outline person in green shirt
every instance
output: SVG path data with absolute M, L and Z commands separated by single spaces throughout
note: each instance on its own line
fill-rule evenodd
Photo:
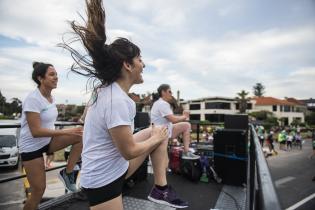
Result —
M 278 141 L 280 145 L 279 144 L 279 149 L 282 150 L 287 150 L 285 149 L 286 141 L 286 132 L 287 131 L 283 130 L 278 134 Z

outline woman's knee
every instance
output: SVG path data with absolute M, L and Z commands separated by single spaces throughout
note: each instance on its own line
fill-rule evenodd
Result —
M 154 151 L 158 150 L 161 151 L 166 151 L 167 150 L 168 140 L 169 139 L 166 139 L 160 143 Z
M 183 122 L 184 124 L 183 125 L 185 132 L 190 132 L 191 130 L 191 124 L 188 122 Z

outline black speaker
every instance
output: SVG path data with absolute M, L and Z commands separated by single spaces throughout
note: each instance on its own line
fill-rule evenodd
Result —
M 226 184 L 235 185 L 239 186 L 246 182 L 247 174 L 247 147 L 248 141 L 247 130 L 233 129 L 222 129 L 214 132 L 214 166 L 215 170 L 220 178 L 222 178 L 222 182 Z
M 137 112 L 135 117 L 134 120 L 134 125 L 135 129 L 139 129 L 142 130 L 140 129 L 145 128 L 149 126 L 150 126 L 150 118 L 149 113 L 145 112 Z
M 202 170 L 201 166 L 200 159 L 181 159 L 180 167 L 180 171 L 183 176 L 194 182 L 199 181 L 200 178 L 202 174 Z
M 229 129 L 239 129 L 248 130 L 248 115 L 246 114 L 234 114 L 232 115 L 225 115 L 224 118 L 224 128 Z

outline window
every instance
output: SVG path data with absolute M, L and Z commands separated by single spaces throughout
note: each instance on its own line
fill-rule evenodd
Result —
M 196 120 L 200 121 L 201 117 L 200 118 L 200 114 L 190 114 L 190 120 Z
M 272 108 L 273 111 L 277 111 L 277 105 L 273 105 Z
M 252 104 L 251 103 L 247 103 L 247 105 L 246 109 L 251 110 L 252 108 Z M 239 103 L 234 104 L 236 105 L 236 110 L 239 110 Z
M 283 110 L 283 106 L 281 104 L 280 106 L 280 112 L 284 111 Z
M 207 120 L 211 122 L 224 122 L 224 116 L 226 115 L 222 114 L 206 114 L 205 116 L 205 120 Z
M 283 107 L 283 111 L 286 112 L 290 112 L 291 111 L 291 107 L 286 105 L 284 106 Z
M 189 107 L 190 110 L 200 110 L 200 106 L 201 108 L 200 104 L 190 104 Z
M 0 148 L 5 147 L 12 147 L 16 146 L 16 139 L 14 135 L 0 135 Z
M 222 102 L 209 102 L 205 104 L 205 108 L 208 109 L 231 109 L 231 105 L 230 103 Z
M 296 107 L 295 112 L 303 112 L 303 108 L 299 107 Z

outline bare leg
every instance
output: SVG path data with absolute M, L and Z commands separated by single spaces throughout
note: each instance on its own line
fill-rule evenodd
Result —
M 152 151 L 147 151 L 147 152 L 140 156 L 129 161 L 129 166 L 128 171 L 126 177 L 127 178 L 131 176 L 140 166 L 143 162 L 148 156 L 151 152 Z M 133 135 L 133 137 L 136 142 L 140 142 L 144 141 L 149 138 L 150 138 L 151 134 L 151 128 L 147 128 L 147 129 L 142 130 Z
M 38 158 L 28 161 L 23 161 L 23 165 L 25 169 L 27 177 L 28 180 L 32 191 L 30 196 L 27 200 L 25 204 L 23 209 L 26 210 L 36 210 L 40 202 L 45 191 L 46 185 L 45 165 L 43 157 L 40 158 Z
M 64 148 L 70 145 L 72 145 L 72 148 L 69 157 L 66 169 L 67 174 L 68 173 L 72 172 L 73 169 L 76 163 L 79 159 L 81 154 L 82 148 L 82 137 L 76 136 L 65 135 L 63 136 L 54 137 L 51 141 L 49 147 L 49 152 L 54 152 Z
M 154 173 L 154 178 L 156 186 L 157 185 L 163 186 L 167 184 L 166 177 L 166 173 L 165 158 L 168 156 L 167 151 L 167 140 L 165 140 L 155 148 L 138 157 L 133 159 L 129 161 L 129 166 L 127 176 L 126 175 L 127 178 L 133 174 L 136 170 L 142 163 L 146 157 L 150 154 Z M 151 128 L 147 128 L 135 134 L 134 135 L 134 140 L 138 142 L 144 141 L 150 137 L 151 135 Z
M 183 134 L 183 140 L 184 148 L 184 152 L 188 152 L 189 148 L 189 145 L 191 140 L 190 136 L 191 124 L 187 122 L 180 122 L 173 125 L 172 135 L 172 139 L 175 138 L 176 138 L 181 134 Z

